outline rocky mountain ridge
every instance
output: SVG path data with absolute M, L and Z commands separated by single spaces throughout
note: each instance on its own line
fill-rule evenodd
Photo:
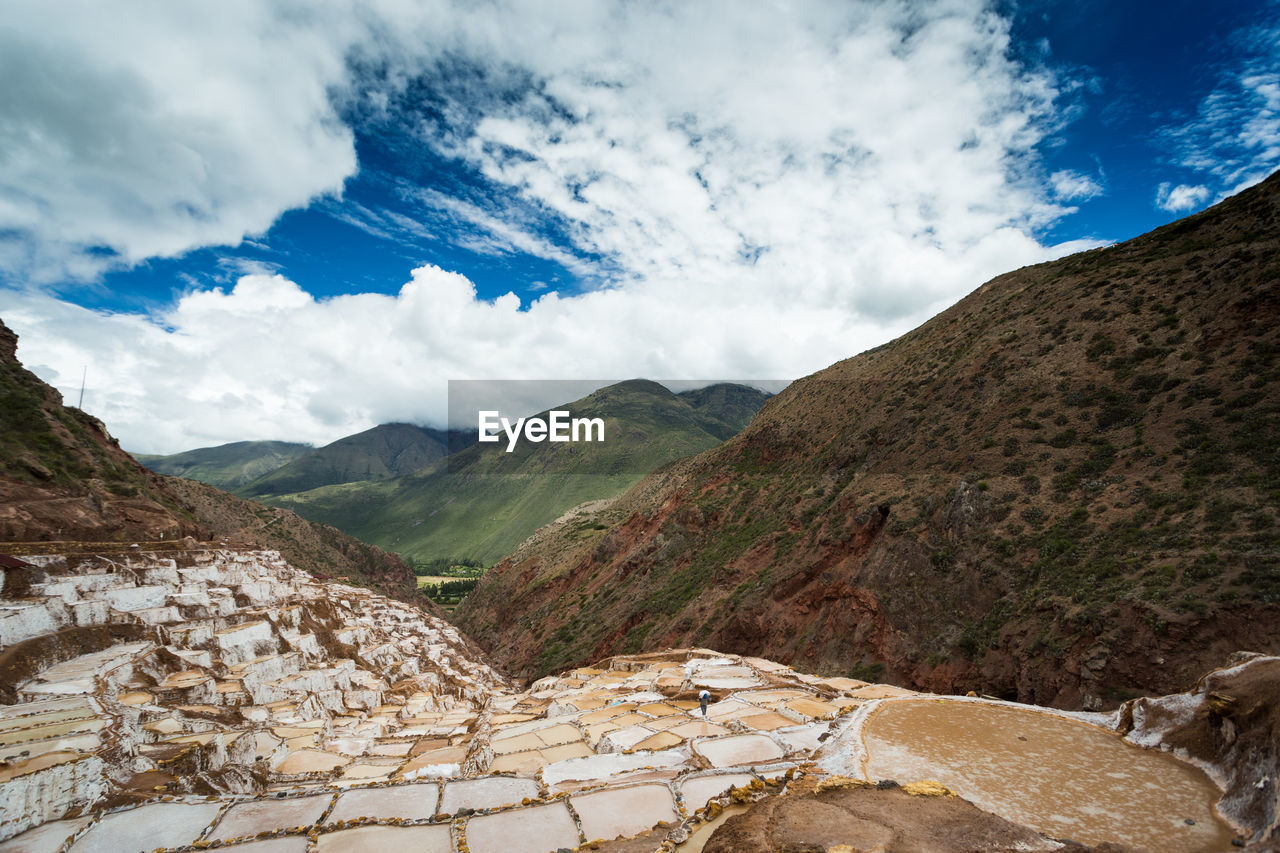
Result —
M 386 480 L 414 473 L 449 455 L 473 444 L 476 438 L 472 433 L 455 430 L 443 431 L 406 423 L 388 423 L 348 436 L 316 449 L 238 488 L 237 495 L 252 499 L 302 492 L 321 487 L 353 482 Z

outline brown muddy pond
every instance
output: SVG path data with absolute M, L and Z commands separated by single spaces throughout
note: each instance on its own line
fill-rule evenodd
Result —
M 1212 808 L 1222 794 L 1203 772 L 1165 753 L 1135 747 L 1106 729 L 1060 716 L 996 704 L 935 699 L 889 701 L 864 724 L 863 737 L 868 756 L 865 769 L 870 780 L 893 779 L 902 782 L 935 779 L 982 808 L 1051 836 L 1094 845 L 1109 841 L 1171 853 L 1230 849 L 1234 834 Z

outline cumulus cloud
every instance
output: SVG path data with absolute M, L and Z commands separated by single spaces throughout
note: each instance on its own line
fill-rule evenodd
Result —
M 23 44 L 66 55 L 84 46 L 84 78 L 115 69 L 123 88 L 90 104 L 108 127 L 138 121 L 145 146 L 123 137 L 125 153 L 77 151 L 88 130 L 63 129 L 51 156 L 26 142 L 31 168 L 5 180 L 0 220 L 46 251 L 103 244 L 132 259 L 235 241 L 317 194 L 335 191 L 352 171 L 351 130 L 335 122 L 333 108 L 353 122 L 404 121 L 404 103 L 423 97 L 416 142 L 473 174 L 486 192 L 465 198 L 440 185 L 408 188 L 423 218 L 330 200 L 325 209 L 379 236 L 434 234 L 432 215 L 468 225 L 473 251 L 543 257 L 591 280 L 584 293 L 547 292 L 524 306 L 514 294 L 483 302 L 461 272 L 420 266 L 395 296 L 360 294 L 317 300 L 282 275 L 250 273 L 229 290 L 196 291 L 150 316 L 91 312 L 38 292 L 6 293 L 0 312 L 23 336 L 23 358 L 69 377 L 91 363 L 91 409 L 134 449 L 164 451 L 251 437 L 326 441 L 383 420 L 444 421 L 445 379 L 726 376 L 772 378 L 809 373 L 903 332 L 999 272 L 1087 246 L 1041 246 L 1033 231 L 1065 213 L 1060 204 L 1092 190 L 1089 177 L 1066 172 L 1052 197 L 1037 178 L 1036 145 L 1058 125 L 1057 79 L 1010 59 L 1008 23 L 981 0 L 950 0 L 925 6 L 892 2 L 813 3 L 751 9 L 728 3 L 407 3 L 373 0 L 354 10 L 341 6 L 237 5 L 224 20 L 180 21 L 185 3 L 135 22 L 125 13 L 95 45 L 92 23 L 49 21 Z M 46 120 L 34 104 L 7 128 Z
M 1192 185 L 1180 184 L 1175 186 L 1168 182 L 1164 182 L 1158 187 L 1155 202 L 1157 207 L 1172 213 L 1179 213 L 1193 210 L 1203 205 L 1211 195 L 1208 187 L 1201 185 Z
M 310 19 L 298 8 L 240 0 L 214 4 L 76 3 L 69 7 L 28 0 L 6 3 L 0 40 L 0 206 L 0 263 L 10 280 L 89 279 L 110 264 L 130 265 L 151 257 L 177 255 L 201 245 L 237 245 L 245 235 L 266 230 L 283 210 L 303 205 L 319 194 L 338 192 L 357 166 L 352 131 L 337 120 L 328 90 L 345 79 L 344 39 L 330 21 Z
M 548 292 L 524 311 L 514 294 L 483 302 L 466 277 L 431 266 L 419 267 L 396 295 L 360 294 L 317 300 L 280 275 L 244 275 L 232 289 L 190 293 L 168 312 L 154 318 L 90 311 L 41 293 L 13 294 L 3 318 L 20 333 L 19 357 L 73 398 L 83 364 L 90 372 L 85 408 L 103 419 L 127 448 L 164 452 L 240 439 L 288 436 L 295 440 L 323 443 L 378 422 L 397 421 L 444 424 L 447 407 L 446 379 L 689 377 L 695 363 L 714 375 L 754 378 L 800 375 L 855 341 L 879 334 L 881 327 L 818 307 L 788 304 L 782 295 L 768 306 L 714 304 L 715 296 L 685 298 L 674 285 L 644 285 L 642 293 L 605 289 L 565 299 Z

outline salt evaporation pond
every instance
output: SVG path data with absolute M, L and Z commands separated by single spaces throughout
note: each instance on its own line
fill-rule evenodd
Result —
M 1109 841 L 1173 853 L 1230 849 L 1234 834 L 1212 808 L 1222 794 L 1205 774 L 1165 753 L 1135 747 L 1107 729 L 1057 715 L 990 703 L 934 699 L 889 701 L 872 715 L 863 728 L 867 778 L 906 781 L 935 779 L 982 808 L 1051 836 L 1094 845 Z

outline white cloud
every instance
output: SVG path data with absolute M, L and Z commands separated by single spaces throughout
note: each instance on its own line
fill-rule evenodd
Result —
M 1201 185 L 1190 185 L 1180 184 L 1175 186 L 1168 182 L 1164 182 L 1158 187 L 1155 202 L 1157 207 L 1172 213 L 1180 213 L 1193 210 L 1204 205 L 1210 196 L 1210 191 L 1208 187 Z
M 1059 170 L 1050 175 L 1049 181 L 1055 197 L 1063 202 L 1080 201 L 1085 201 L 1103 194 L 1104 190 L 1103 186 L 1092 177 L 1072 170 Z
M 132 259 L 241 238 L 290 206 L 337 187 L 351 171 L 350 130 L 334 124 L 324 92 L 384 114 L 413 83 L 440 98 L 421 143 L 461 159 L 511 204 L 505 209 L 425 188 L 418 202 L 477 228 L 477 247 L 497 253 L 526 252 L 571 266 L 579 255 L 601 257 L 601 287 L 580 294 L 545 293 L 523 312 L 515 295 L 481 303 L 463 275 L 420 267 L 395 297 L 360 293 L 319 302 L 279 275 L 245 274 L 232 291 L 195 292 L 153 317 L 87 311 L 38 293 L 0 293 L 0 313 L 22 336 L 22 358 L 69 378 L 90 362 L 90 409 L 135 450 L 169 451 L 235 439 L 275 437 L 322 442 L 385 420 L 443 421 L 445 379 L 680 376 L 787 377 L 811 372 L 905 331 L 999 272 L 1086 246 L 1041 246 L 1032 233 L 1064 212 L 1038 183 L 1035 146 L 1057 124 L 1056 79 L 1010 60 L 1008 25 L 981 0 L 949 0 L 925 6 L 892 2 L 813 3 L 751 8 L 729 3 L 419 3 L 374 0 L 349 15 L 340 7 L 233 5 L 224 20 L 178 21 L 187 4 L 169 4 L 162 15 L 127 7 L 95 43 L 92 24 L 44 20 L 32 42 L 81 62 L 85 79 L 118 67 L 127 85 L 88 104 L 108 127 L 139 123 L 137 151 L 90 156 L 72 149 L 89 131 L 63 129 L 64 152 L 24 148 L 33 164 L 7 220 L 46 250 L 104 241 Z M 325 207 L 375 234 L 430 234 L 430 223 L 346 204 Z M 341 60 L 354 54 L 387 71 L 378 81 L 353 77 Z M 534 218 L 543 216 L 569 244 L 557 244 Z
M 352 132 L 337 120 L 327 90 L 343 82 L 345 34 L 334 31 L 334 23 L 283 5 L 237 0 L 216 3 L 97 3 L 51 4 L 35 0 L 7 2 L 0 38 L 0 186 L 0 272 L 18 281 L 92 277 L 110 263 L 132 264 L 149 257 L 177 255 L 197 246 L 239 243 L 246 235 L 266 230 L 284 209 L 304 205 L 316 195 L 338 191 L 356 166 Z

